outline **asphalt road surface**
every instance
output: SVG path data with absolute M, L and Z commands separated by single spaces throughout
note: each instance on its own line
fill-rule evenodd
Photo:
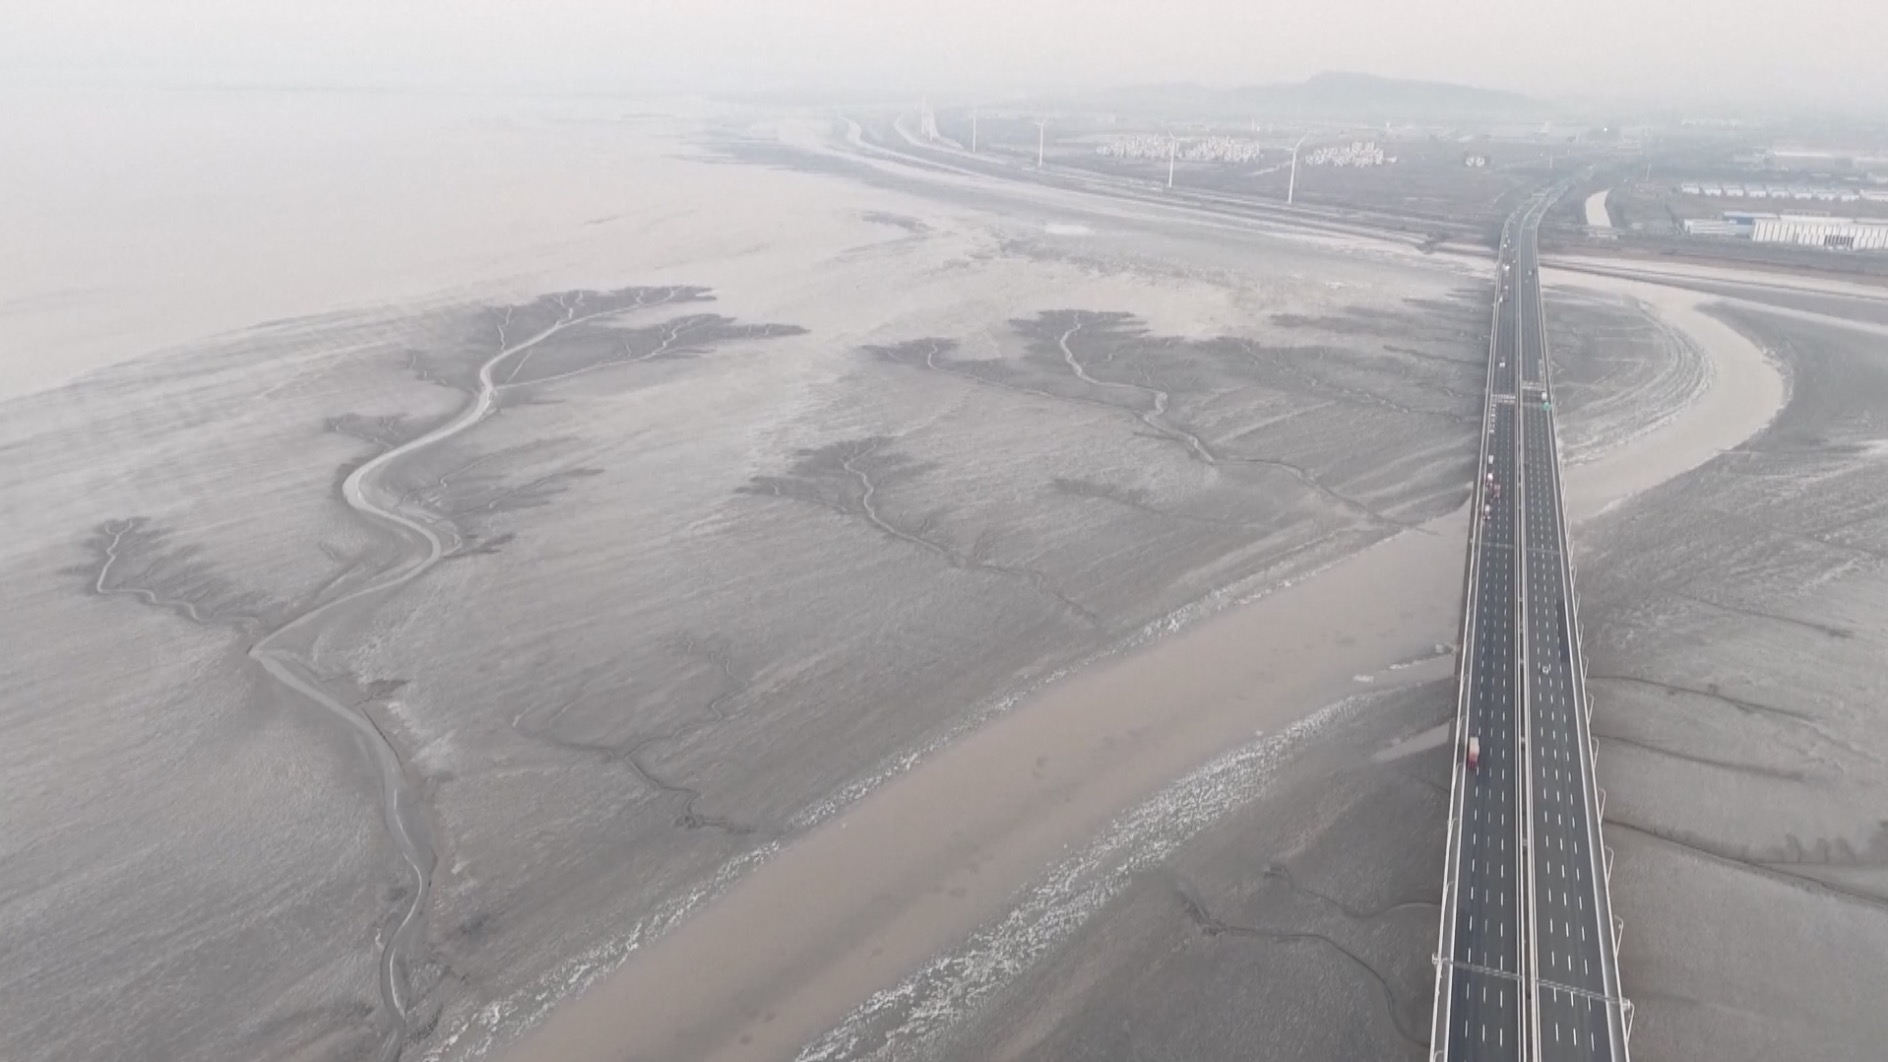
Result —
M 1521 525 L 1525 556 L 1519 590 L 1524 603 L 1522 643 L 1526 677 L 1527 757 L 1530 830 L 1529 903 L 1536 1057 L 1544 1062 L 1623 1058 L 1616 959 L 1606 892 L 1585 698 L 1553 423 L 1533 227 L 1517 234 L 1515 279 L 1521 373 Z
M 1514 484 L 1516 408 L 1511 401 L 1493 405 L 1484 468 L 1484 512 L 1478 537 L 1467 697 L 1468 730 L 1480 743 L 1479 765 L 1467 774 L 1462 788 L 1460 842 L 1455 853 L 1458 913 L 1453 934 L 1454 977 L 1449 1006 L 1454 1058 L 1519 1058 L 1521 1002 L 1516 982 L 1523 960 L 1519 917 L 1522 877 L 1518 800 L 1521 761 L 1516 703 L 1519 679 L 1515 630 L 1515 536 L 1517 520 L 1513 489 L 1494 490 L 1486 478 L 1492 472 L 1496 484 Z
M 1515 344 L 1516 318 L 1509 253 L 1504 250 L 1491 350 L 1468 591 L 1457 756 L 1464 757 L 1471 736 L 1480 744 L 1478 766 L 1455 772 L 1449 850 L 1449 896 L 1445 898 L 1443 934 L 1449 962 L 1440 970 L 1434 1042 L 1447 1045 L 1447 1059 L 1521 1059 L 1525 1041 L 1522 981 L 1526 957 L 1521 907 L 1524 887 L 1520 799 L 1523 778 L 1519 694 L 1522 684 L 1518 651 L 1518 465 Z M 1518 223 L 1511 222 L 1503 247 L 1510 245 Z
M 1552 420 L 1535 242 L 1538 221 L 1552 197 L 1541 197 L 1510 221 L 1503 238 L 1469 579 L 1448 856 L 1432 1057 L 1456 1060 L 1625 1059 L 1615 958 L 1597 822 L 1599 807 L 1592 777 L 1583 681 Z M 1465 755 L 1471 737 L 1479 746 L 1478 764 L 1468 768 Z

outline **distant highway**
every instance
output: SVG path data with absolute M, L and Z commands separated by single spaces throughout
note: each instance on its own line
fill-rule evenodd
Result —
M 1462 653 L 1431 1057 L 1440 1060 L 1626 1061 L 1629 1007 L 1620 996 L 1615 932 L 1606 883 L 1608 864 L 1600 834 L 1600 800 L 1592 775 L 1592 747 L 1555 439 L 1536 243 L 1537 224 L 1559 190 L 1535 197 L 1504 228 L 1471 543 Z M 1478 763 L 1468 763 L 1471 740 L 1479 750 Z
M 1203 189 L 1163 187 L 1156 181 L 1054 164 L 1042 170 L 1012 157 L 989 151 L 973 154 L 950 144 L 927 142 L 907 127 L 903 114 L 870 125 L 848 117 L 850 147 L 867 157 L 882 158 L 935 173 L 989 178 L 1121 201 L 1158 205 L 1165 208 L 1307 232 L 1364 236 L 1375 239 L 1399 239 L 1417 246 L 1436 236 L 1467 238 L 1478 236 L 1478 226 L 1447 218 L 1416 217 L 1368 209 L 1287 205 L 1268 198 Z

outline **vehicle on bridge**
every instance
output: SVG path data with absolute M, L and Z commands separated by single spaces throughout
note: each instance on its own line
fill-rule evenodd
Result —
M 1471 769 L 1477 769 L 1480 755 L 1480 745 L 1478 736 L 1470 736 L 1468 740 L 1466 759 L 1467 766 Z

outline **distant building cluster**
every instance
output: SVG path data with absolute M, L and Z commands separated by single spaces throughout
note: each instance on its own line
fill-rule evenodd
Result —
M 1778 145 L 1770 148 L 1732 156 L 1738 164 L 1778 170 L 1804 170 L 1824 173 L 1881 170 L 1888 167 L 1888 153 L 1879 148 L 1856 147 L 1833 149 Z
M 1396 156 L 1387 156 L 1375 141 L 1354 141 L 1346 146 L 1334 146 L 1318 148 L 1303 157 L 1304 162 L 1313 166 L 1334 166 L 1369 167 L 1393 164 L 1397 161 Z
M 1747 184 L 1687 181 L 1679 183 L 1675 189 L 1681 194 L 1710 197 L 1854 203 L 1863 200 L 1888 203 L 1888 189 L 1856 188 L 1837 186 L 1817 186 L 1797 184 Z
M 1169 137 L 1152 134 L 1109 136 L 1095 147 L 1098 155 L 1113 158 L 1166 160 L 1173 149 L 1180 160 L 1198 162 L 1243 163 L 1256 161 L 1263 155 L 1260 143 L 1251 140 L 1222 136 L 1183 139 L 1176 141 Z
M 1687 235 L 1745 238 L 1758 243 L 1785 244 L 1835 250 L 1888 250 L 1888 221 L 1815 215 L 1726 211 L 1717 219 L 1690 219 L 1682 224 Z

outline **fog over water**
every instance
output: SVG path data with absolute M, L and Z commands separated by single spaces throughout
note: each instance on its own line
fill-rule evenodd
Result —
M 64 91 L 42 88 L 0 95 L 0 134 L 11 147 L 7 165 L 0 168 L 0 216 L 10 252 L 0 262 L 0 390 L 40 389 L 93 367 L 195 338 L 279 318 L 452 291 L 467 283 L 501 284 L 546 273 L 574 280 L 612 235 L 585 222 L 622 214 L 626 197 L 646 208 L 676 195 L 680 164 L 661 160 L 668 148 L 624 139 L 595 123 L 624 109 L 616 103 L 319 92 L 146 90 L 95 87 Z

